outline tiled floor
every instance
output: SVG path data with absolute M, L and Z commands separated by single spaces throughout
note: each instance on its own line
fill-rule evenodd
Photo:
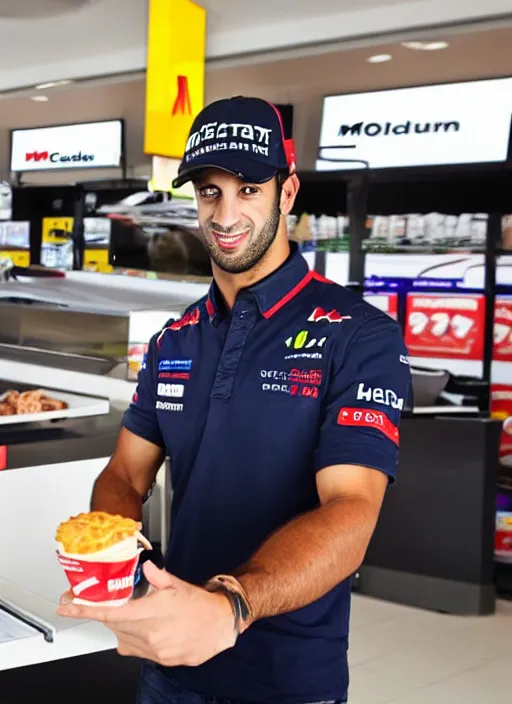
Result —
M 495 701 L 512 701 L 512 602 L 498 602 L 496 615 L 489 617 L 460 617 L 428 612 L 356 596 L 353 599 L 350 648 L 351 682 L 349 704 L 482 704 Z

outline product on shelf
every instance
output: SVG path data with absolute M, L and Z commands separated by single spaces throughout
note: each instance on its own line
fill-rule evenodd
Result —
M 32 390 L 21 392 L 14 390 L 8 390 L 0 396 L 0 416 L 8 416 L 29 414 L 64 410 L 68 408 L 68 404 L 63 401 L 49 397 L 43 392 L 39 390 Z

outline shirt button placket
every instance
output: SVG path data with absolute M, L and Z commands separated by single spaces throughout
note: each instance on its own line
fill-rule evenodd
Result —
M 236 375 L 247 338 L 255 323 L 257 312 L 255 306 L 250 306 L 247 301 L 236 302 L 232 315 L 232 320 L 228 334 L 220 360 L 211 395 L 214 398 L 228 399 L 231 395 Z

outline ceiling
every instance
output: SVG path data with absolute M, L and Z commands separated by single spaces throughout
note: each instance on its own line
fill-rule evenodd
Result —
M 328 94 L 512 75 L 512 27 L 464 34 L 442 34 L 449 43 L 448 49 L 433 52 L 411 51 L 394 42 L 377 46 L 325 53 L 293 60 L 263 61 L 237 67 L 208 67 L 206 79 L 206 101 L 241 93 L 247 93 L 277 102 L 292 102 L 295 106 L 294 136 L 296 140 L 300 167 L 312 168 L 315 161 L 321 117 L 322 97 Z M 16 97 L 3 97 L 0 112 L 0 178 L 8 175 L 9 129 L 81 121 L 123 117 L 126 123 L 127 158 L 129 166 L 139 168 L 133 174 L 147 173 L 150 160 L 143 153 L 145 82 L 142 74 L 94 81 L 48 90 L 48 103 L 34 103 L 30 99 L 37 91 L 23 91 Z M 372 64 L 367 62 L 369 55 L 388 52 L 393 58 L 388 63 Z M 50 178 L 62 180 L 64 176 L 55 173 L 30 176 L 32 181 L 47 182 Z M 99 177 L 110 175 L 100 171 Z
M 48 17 L 59 15 L 72 11 L 98 0 L 38 0 L 35 4 L 33 0 L 17 0 L 13 4 L 12 0 L 0 0 L 0 18 L 32 20 L 35 18 Z
M 490 18 L 498 22 L 512 15 L 511 0 L 426 0 L 297 0 L 260 0 L 253 2 L 234 0 L 198 0 L 208 11 L 208 30 L 207 53 L 209 60 L 300 47 L 364 38 L 368 42 L 387 33 L 416 32 L 421 28 L 446 25 L 461 25 Z M 0 0 L 0 68 L 0 91 L 61 79 L 72 79 L 143 70 L 146 62 L 146 32 L 148 0 L 16 0 Z

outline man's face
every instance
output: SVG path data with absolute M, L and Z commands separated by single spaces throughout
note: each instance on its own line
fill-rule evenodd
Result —
M 205 245 L 214 263 L 224 271 L 235 274 L 245 272 L 253 268 L 265 255 L 276 238 L 280 219 L 279 199 L 277 183 L 275 178 L 265 184 L 249 184 L 232 175 L 217 169 L 210 169 L 200 174 L 194 184 L 197 197 L 199 222 L 202 232 Z

